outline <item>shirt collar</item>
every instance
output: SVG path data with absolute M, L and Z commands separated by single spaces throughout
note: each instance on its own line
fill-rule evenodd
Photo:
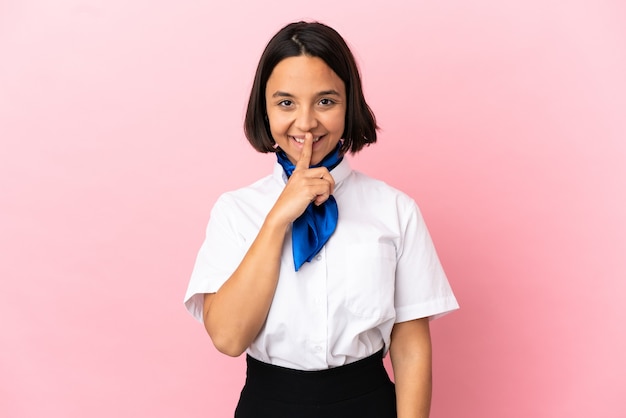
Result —
M 337 186 L 345 179 L 351 174 L 352 170 L 349 163 L 348 159 L 344 156 L 343 160 L 331 171 L 331 173 L 335 181 L 335 185 Z M 277 161 L 274 166 L 274 170 L 272 176 L 282 184 L 286 184 L 288 179 L 281 165 Z

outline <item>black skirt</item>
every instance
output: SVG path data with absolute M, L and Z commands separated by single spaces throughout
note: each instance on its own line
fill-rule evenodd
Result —
M 247 355 L 247 376 L 245 385 L 235 412 L 235 418 L 344 418 L 348 417 L 369 418 L 396 418 L 396 407 L 395 388 L 383 366 L 382 350 L 372 356 L 347 365 L 320 371 L 302 371 L 266 364 Z

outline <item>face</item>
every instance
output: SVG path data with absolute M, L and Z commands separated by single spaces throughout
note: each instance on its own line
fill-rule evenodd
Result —
M 346 109 L 346 96 L 344 83 L 322 59 L 303 55 L 284 59 L 278 63 L 269 77 L 266 87 L 266 101 L 270 130 L 277 145 L 285 152 L 292 163 L 296 163 L 300 155 L 306 133 L 310 132 L 314 138 L 311 165 L 317 164 L 336 147 L 343 134 Z

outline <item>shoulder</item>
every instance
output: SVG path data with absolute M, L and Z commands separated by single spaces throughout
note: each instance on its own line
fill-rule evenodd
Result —
M 374 178 L 357 170 L 353 170 L 349 187 L 353 192 L 365 197 L 370 201 L 377 201 L 386 204 L 394 202 L 401 207 L 408 208 L 417 207 L 415 200 L 410 196 L 401 190 L 388 184 L 382 180 Z
M 237 203 L 245 203 L 247 202 L 254 203 L 254 200 L 271 193 L 275 193 L 276 190 L 280 190 L 281 188 L 277 181 L 272 175 L 268 175 L 248 185 L 222 193 L 217 199 L 216 204 L 225 205 Z
M 271 175 L 259 179 L 253 183 L 243 187 L 222 193 L 216 201 L 211 211 L 211 217 L 229 219 L 233 222 L 240 222 L 244 218 L 254 218 L 256 223 L 256 218 L 260 216 L 264 216 L 271 207 L 284 187 Z

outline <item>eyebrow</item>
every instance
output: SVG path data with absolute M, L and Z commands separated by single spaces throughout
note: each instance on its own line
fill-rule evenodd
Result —
M 341 95 L 335 90 L 325 90 L 317 93 L 317 96 L 326 96 L 330 95 L 339 96 Z M 277 91 L 271 96 L 274 97 L 286 97 L 290 98 L 295 97 L 291 94 L 286 92 L 279 91 Z

